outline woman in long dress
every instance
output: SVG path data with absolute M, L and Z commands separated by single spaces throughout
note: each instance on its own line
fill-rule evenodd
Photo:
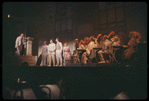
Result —
M 129 34 L 130 39 L 128 43 L 128 50 L 127 48 L 124 52 L 124 63 L 122 63 L 126 65 L 126 67 L 130 67 L 128 66 L 133 63 L 130 63 L 136 59 L 135 53 L 137 52 L 139 40 L 141 39 L 141 37 L 140 33 L 139 33 L 135 31 L 131 31 Z
M 131 31 L 129 34 L 130 39 L 128 43 L 128 49 L 124 51 L 125 57 L 123 58 L 128 59 L 130 59 L 131 55 L 135 52 L 137 51 L 137 47 L 140 39 L 141 39 L 141 37 L 140 33 L 139 33 L 135 31 Z
M 64 64 L 65 66 L 66 64 L 66 60 L 71 60 L 70 48 L 68 47 L 68 43 L 66 42 L 64 43 L 63 52 Z

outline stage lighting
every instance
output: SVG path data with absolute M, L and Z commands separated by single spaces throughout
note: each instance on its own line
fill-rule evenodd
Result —
M 10 15 L 8 15 L 8 18 L 10 18 Z

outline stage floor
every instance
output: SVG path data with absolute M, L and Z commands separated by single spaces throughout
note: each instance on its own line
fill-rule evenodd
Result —
M 35 67 L 95 67 L 106 66 L 110 67 L 108 66 L 120 66 L 120 64 L 114 63 L 89 63 L 85 64 L 79 63 L 70 63 L 64 66 L 32 66 Z
M 67 67 L 94 67 L 107 66 L 118 66 L 120 64 L 114 63 L 89 63 L 85 64 L 77 63 L 71 63 L 66 66 Z

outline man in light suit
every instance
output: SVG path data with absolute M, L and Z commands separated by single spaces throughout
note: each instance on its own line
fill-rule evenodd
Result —
M 17 55 L 20 55 L 20 53 L 22 49 L 23 42 L 23 38 L 24 34 L 22 32 L 21 35 L 17 37 L 15 43 L 15 47 L 17 50 Z
M 59 38 L 56 38 L 56 55 L 57 65 L 56 66 L 62 66 L 62 44 L 63 43 L 59 42 Z M 60 61 L 60 65 L 59 64 Z
M 51 38 L 50 43 L 48 47 L 49 60 L 49 65 L 47 66 L 51 66 L 51 59 L 52 57 L 53 65 L 54 67 L 55 65 L 55 42 L 54 44 L 52 39 Z

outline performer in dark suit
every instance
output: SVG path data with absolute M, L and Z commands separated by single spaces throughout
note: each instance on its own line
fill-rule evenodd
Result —
M 36 66 L 40 66 L 42 58 L 42 54 L 41 53 L 37 60 Z

